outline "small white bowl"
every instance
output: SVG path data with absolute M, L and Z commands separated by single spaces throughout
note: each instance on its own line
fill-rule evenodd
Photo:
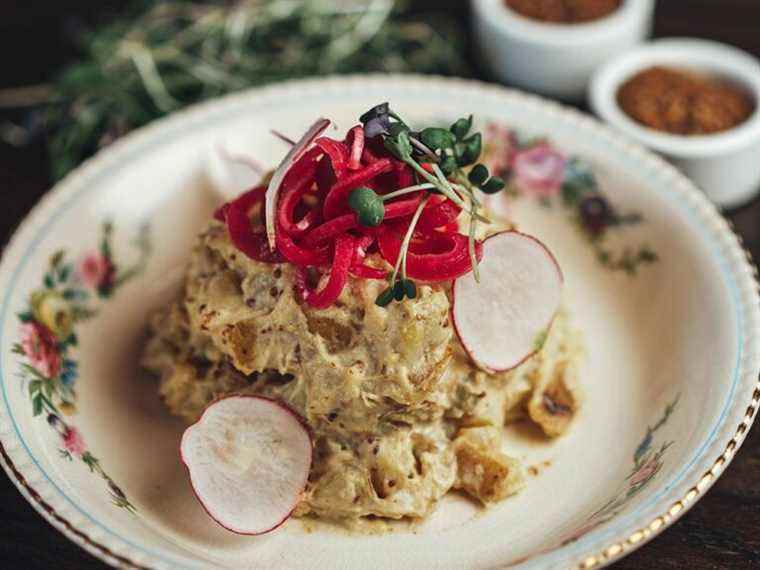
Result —
M 720 43 L 706 40 L 674 38 L 656 41 L 632 50 L 612 60 L 597 71 L 591 82 L 589 96 L 591 107 L 598 116 L 637 141 L 663 154 L 697 183 L 710 199 L 720 206 L 726 208 L 736 207 L 751 198 L 760 187 L 760 79 L 760 64 L 754 57 L 739 49 Z M 711 135 L 683 136 L 661 132 L 641 125 L 624 113 L 617 103 L 617 93 L 620 85 L 638 72 L 656 65 L 661 65 L 713 73 L 731 80 L 746 88 L 755 99 L 756 109 L 750 118 L 733 129 Z
M 508 84 L 553 97 L 573 101 L 582 101 L 593 72 L 607 60 L 639 43 L 649 36 L 652 25 L 654 0 L 625 0 L 620 8 L 608 16 L 588 23 L 572 24 L 560 24 L 540 22 L 525 17 L 508 8 L 503 0 L 472 0 L 473 16 L 473 34 L 484 62 L 494 77 Z

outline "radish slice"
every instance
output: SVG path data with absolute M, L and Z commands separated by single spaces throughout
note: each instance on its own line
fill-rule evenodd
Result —
M 453 286 L 453 322 L 461 343 L 472 359 L 479 367 L 492 372 L 506 371 L 516 367 L 540 349 L 560 304 L 563 279 L 561 271 L 554 257 L 542 243 L 533 237 L 514 231 L 508 231 L 491 236 L 483 242 L 483 259 L 480 265 L 480 283 L 476 282 L 472 272 L 458 279 Z
M 255 535 L 272 531 L 288 519 L 299 501 L 305 488 L 312 460 L 312 446 L 309 432 L 298 415 L 282 404 L 268 398 L 253 396 L 229 396 L 208 406 L 199 421 L 186 430 L 181 441 L 181 458 L 188 469 L 192 486 L 199 501 L 210 516 L 223 527 L 238 534 Z
M 315 139 L 319 137 L 327 128 L 331 124 L 328 119 L 320 118 L 312 125 L 299 141 L 295 143 L 286 155 L 274 173 L 267 189 L 265 207 L 265 216 L 267 237 L 270 249 L 274 250 L 276 246 L 275 235 L 276 237 L 275 221 L 276 209 L 280 187 L 288 170 L 308 149 Z

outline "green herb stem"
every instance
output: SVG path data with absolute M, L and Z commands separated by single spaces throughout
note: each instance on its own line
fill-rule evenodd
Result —
M 437 176 L 432 175 L 415 161 L 410 158 L 404 161 L 409 165 L 424 178 L 430 182 L 434 187 L 440 191 L 453 202 L 470 215 L 487 224 L 492 223 L 489 219 L 481 215 L 468 206 L 462 197 L 456 192 L 435 163 L 433 166 L 434 171 L 437 169 L 440 174 Z M 443 177 L 443 182 L 438 178 Z
M 422 201 L 415 212 L 402 242 L 401 246 L 391 279 L 391 284 L 395 283 L 398 276 L 399 270 L 401 270 L 403 279 L 407 279 L 406 272 L 406 262 L 408 250 L 415 228 L 424 209 L 430 197 L 429 193 Z
M 434 172 L 441 185 L 445 186 L 451 193 L 455 193 L 455 191 L 448 180 L 438 164 L 435 163 L 431 165 Z
M 475 249 L 475 236 L 477 221 L 477 219 L 471 216 L 469 220 L 468 247 L 474 277 L 476 282 L 480 284 L 480 279 L 479 266 Z M 473 210 L 476 208 L 474 202 L 471 202 Z
M 480 221 L 486 224 L 490 224 L 491 220 L 477 211 L 482 207 L 481 201 L 477 198 L 476 194 L 469 189 L 457 183 L 451 183 L 452 188 L 459 193 L 459 195 L 463 197 L 463 201 L 466 197 L 471 202 L 472 206 L 471 211 L 476 212 L 475 217 Z
M 449 181 L 441 170 L 435 163 L 432 167 L 441 183 L 446 185 L 451 191 L 451 192 L 456 194 L 458 190 L 462 191 L 470 201 L 471 206 L 467 210 L 470 216 L 475 219 L 488 224 L 492 223 L 488 218 L 478 213 L 477 208 L 480 204 L 479 200 L 477 199 L 473 190 L 467 186 L 455 186 Z M 460 197 L 464 205 L 464 198 Z M 464 206 L 463 209 L 467 209 Z
M 477 197 L 477 193 L 474 191 L 478 188 L 472 184 L 464 173 L 458 168 L 454 176 L 456 183 L 451 185 L 460 188 L 465 189 L 472 198 L 475 204 L 479 206 L 483 204 L 481 202 Z
M 421 190 L 427 190 L 436 188 L 438 186 L 428 183 L 421 184 L 400 189 L 381 196 L 380 197 L 383 201 L 387 201 L 404 195 L 420 191 Z
M 410 159 L 404 161 L 424 178 L 430 182 L 435 188 L 439 190 L 461 208 L 466 210 L 467 207 L 461 197 L 446 186 L 442 185 L 440 181 L 426 170 L 420 166 L 417 162 L 410 158 Z
M 423 143 L 418 140 L 414 137 L 410 136 L 409 138 L 412 145 L 425 154 L 426 157 L 430 159 L 434 164 L 440 161 L 439 157 L 435 155 L 435 153 Z

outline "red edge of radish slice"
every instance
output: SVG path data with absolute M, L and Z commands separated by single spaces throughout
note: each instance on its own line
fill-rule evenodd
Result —
M 515 231 L 506 231 L 491 236 L 483 242 L 483 260 L 479 265 L 480 283 L 476 282 L 472 272 L 456 280 L 453 287 L 452 318 L 457 335 L 470 358 L 480 367 L 491 372 L 503 372 L 517 367 L 540 349 L 560 306 L 562 292 L 563 276 L 556 259 L 546 246 L 534 237 Z
M 309 429 L 300 416 L 281 402 L 260 396 L 229 396 L 216 401 L 208 406 L 199 420 L 184 432 L 180 447 L 181 458 L 188 471 L 192 488 L 200 503 L 210 517 L 226 529 L 237 534 L 256 535 L 268 533 L 279 527 L 290 517 L 301 498 L 307 482 L 312 460 L 312 442 Z
M 320 118 L 310 127 L 300 140 L 293 145 L 273 174 L 272 178 L 267 189 L 265 205 L 265 219 L 267 236 L 270 249 L 275 250 L 275 238 L 276 234 L 275 219 L 277 201 L 280 187 L 289 168 L 305 153 L 316 138 L 318 138 L 331 123 L 328 119 Z

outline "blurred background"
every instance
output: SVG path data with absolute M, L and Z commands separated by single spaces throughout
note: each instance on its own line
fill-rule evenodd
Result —
M 164 2 L 145 0 L 130 3 L 101 0 L 69 0 L 62 2 L 19 0 L 0 3 L 0 194 L 0 244 L 4 244 L 17 224 L 53 183 L 85 158 L 132 129 L 186 105 L 243 88 L 296 77 L 359 72 L 421 72 L 489 79 L 493 77 L 472 42 L 470 3 L 465 1 L 408 0 L 295 2 L 291 0 Z M 675 568 L 704 569 L 760 567 L 760 438 L 754 429 L 734 463 L 707 496 L 668 531 L 618 564 L 618 568 Z M 105 567 L 53 530 L 39 517 L 3 475 L 0 481 L 0 515 L 5 525 L 0 537 L 0 568 L 101 568 Z M 689 36 L 726 42 L 760 58 L 760 0 L 661 0 L 655 5 L 654 37 Z M 760 198 L 726 212 L 756 259 L 760 256 Z M 585 101 L 574 101 L 575 106 L 588 111 Z

